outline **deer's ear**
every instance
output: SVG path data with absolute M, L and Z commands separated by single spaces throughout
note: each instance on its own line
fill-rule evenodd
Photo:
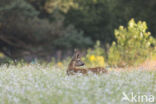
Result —
M 76 49 L 74 49 L 74 54 L 72 58 L 73 59 L 77 59 L 79 56 L 78 50 Z
M 78 52 L 76 55 L 76 58 L 79 58 L 80 56 Z
M 74 53 L 77 53 L 78 51 L 79 50 L 75 48 L 74 51 Z

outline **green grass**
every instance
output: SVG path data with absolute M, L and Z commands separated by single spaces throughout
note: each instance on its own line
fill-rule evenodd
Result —
M 0 104 L 136 104 L 129 102 L 125 101 L 121 101 L 122 97 L 123 97 L 122 92 L 124 92 L 127 94 L 131 94 L 131 92 L 147 95 L 150 94 L 154 95 L 156 98 L 156 86 L 152 84 L 154 84 L 154 76 L 156 76 L 156 72 L 141 71 L 125 72 L 113 72 L 113 71 L 108 74 L 99 75 L 89 74 L 88 76 L 82 75 L 67 76 L 65 69 L 60 69 L 53 67 L 45 67 L 38 65 L 31 65 L 27 66 L 25 65 L 21 67 L 15 66 L 8 66 L 10 67 L 2 66 L 0 68 Z M 142 103 L 136 103 L 139 104 L 144 104 Z

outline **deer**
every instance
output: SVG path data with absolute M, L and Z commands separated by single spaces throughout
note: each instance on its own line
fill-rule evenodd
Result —
M 84 74 L 88 74 L 90 72 L 97 74 L 105 73 L 109 72 L 104 68 L 102 67 L 88 68 L 78 68 L 78 67 L 86 65 L 84 64 L 85 63 L 81 61 L 80 53 L 76 50 L 75 49 L 74 54 L 68 66 L 67 73 L 67 75 L 73 75 L 79 73 Z

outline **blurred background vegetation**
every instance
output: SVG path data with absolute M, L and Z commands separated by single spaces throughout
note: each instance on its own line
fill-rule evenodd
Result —
M 18 60 L 22 59 L 28 62 L 32 62 L 36 59 L 40 59 L 50 61 L 55 57 L 58 61 L 72 55 L 73 49 L 76 48 L 82 50 L 82 53 L 86 53 L 88 55 L 83 59 L 88 63 L 98 63 L 100 66 L 105 64 L 104 60 L 111 65 L 123 66 L 129 64 L 127 65 L 131 65 L 135 63 L 136 59 L 143 60 L 149 56 L 153 55 L 155 53 L 156 47 L 155 49 L 156 44 L 155 40 L 156 34 L 156 0 L 0 0 L 0 54 L 1 60 L 7 59 Z M 86 61 L 90 60 L 91 62 Z

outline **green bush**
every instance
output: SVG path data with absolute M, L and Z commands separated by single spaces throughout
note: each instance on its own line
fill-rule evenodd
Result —
M 155 45 L 154 40 L 154 38 L 152 37 L 150 32 L 147 32 L 147 26 L 146 22 L 139 21 L 137 24 L 134 20 L 135 19 L 131 19 L 128 24 L 128 27 L 126 28 L 122 26 L 120 26 L 118 30 L 117 28 L 115 31 L 116 42 L 113 42 L 113 43 L 109 51 L 109 55 L 108 57 L 110 66 L 111 65 L 123 66 L 130 65 L 137 65 L 145 60 L 150 54 L 153 50 L 153 47 L 152 49 L 151 45 Z
M 87 52 L 86 57 L 83 57 L 82 59 L 85 63 L 87 66 L 93 67 L 98 66 L 105 67 L 105 56 L 104 58 L 105 53 L 104 49 L 100 47 L 100 41 L 97 41 L 95 47 L 94 45 L 94 49 L 88 49 Z

